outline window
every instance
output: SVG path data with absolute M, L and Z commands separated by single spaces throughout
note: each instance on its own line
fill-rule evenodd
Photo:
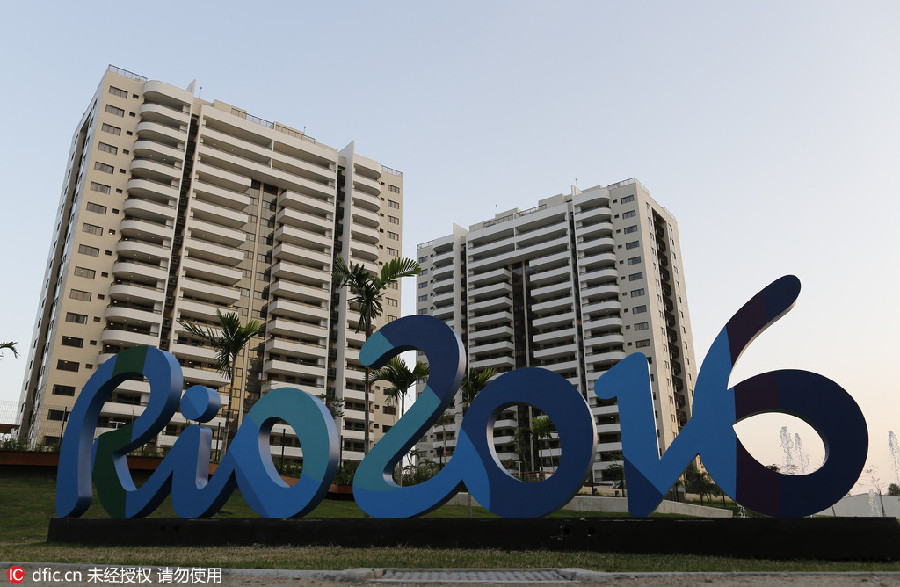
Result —
M 426 294 L 418 296 L 418 301 L 423 302 L 427 301 L 428 300 L 428 296 L 429 295 Z
M 120 117 L 124 117 L 125 112 L 123 109 L 107 104 L 104 109 L 106 113 L 107 112 L 115 115 Z
M 87 202 L 86 207 L 87 211 L 99 214 L 105 214 L 107 209 L 106 207 L 92 202 Z
M 390 192 L 399 193 L 400 191 L 399 187 L 394 185 L 390 185 L 389 184 L 388 189 Z
M 424 309 L 419 309 L 418 312 L 419 315 L 427 315 L 428 313 L 428 309 L 422 308 Z
M 99 257 L 99 249 L 94 247 L 89 246 L 84 244 L 80 244 L 78 248 L 78 253 L 79 253 L 94 257 Z
M 399 203 L 393 200 L 388 199 L 388 205 L 390 208 L 394 208 L 399 209 L 400 207 Z
M 103 142 L 98 142 L 98 149 L 103 152 L 109 153 L 115 156 L 118 152 L 118 148 L 114 146 L 107 144 Z
M 78 362 L 70 361 L 59 359 L 57 362 L 57 369 L 60 370 L 72 372 L 78 372 L 80 366 Z
M 637 330 L 649 330 L 649 323 L 647 322 L 639 322 L 634 325 L 634 329 Z
M 397 307 L 398 303 L 396 299 L 390 298 L 386 298 L 387 305 L 391 307 Z
M 64 410 L 53 409 L 49 409 L 47 413 L 48 420 L 53 421 L 63 421 L 66 416 Z
M 388 231 L 387 234 L 389 239 L 394 240 L 399 240 L 399 236 L 398 234 L 394 232 Z
M 633 313 L 636 314 L 643 313 L 647 312 L 647 306 L 645 305 L 641 305 L 633 308 Z
M 637 231 L 637 225 L 632 225 L 634 226 L 627 227 L 624 229 L 624 233 L 627 234 L 633 233 Z
M 122 98 L 127 98 L 128 96 L 128 92 L 124 90 L 117 88 L 113 86 L 109 86 L 109 93 Z
M 87 324 L 87 315 L 83 315 L 75 313 L 67 312 L 65 320 L 67 322 L 72 322 L 82 324 Z
M 641 279 L 643 277 L 642 272 L 638 272 L 629 275 L 628 278 L 629 281 L 633 281 Z
M 91 301 L 91 294 L 92 293 L 74 289 L 71 288 L 69 298 L 80 301 Z
M 68 386 L 56 384 L 53 388 L 52 393 L 54 395 L 74 396 L 75 394 L 76 388 L 72 386 Z
M 84 277 L 90 279 L 94 279 L 96 274 L 94 270 L 78 266 L 76 266 L 74 270 L 74 275 L 80 277 Z
M 102 236 L 104 231 L 102 227 L 94 225 L 87 223 L 83 223 L 83 231 L 95 235 Z
M 637 348 L 642 348 L 649 347 L 650 345 L 650 341 L 649 339 L 646 339 L 635 342 L 635 346 Z
M 422 256 L 421 255 L 418 259 L 419 264 L 420 263 L 423 263 L 428 261 L 428 257 Z
M 395 257 L 399 257 L 399 250 L 388 247 L 387 250 L 389 256 Z
M 621 203 L 624 204 L 634 201 L 635 197 L 634 195 L 628 195 L 630 196 L 626 196 L 621 199 Z
M 427 281 L 423 281 L 418 284 L 418 288 L 421 289 L 427 288 L 429 284 L 429 282 Z
M 114 166 L 110 165 L 100 162 L 95 162 L 94 169 L 100 171 L 111 174 L 114 173 Z
M 65 346 L 70 346 L 79 348 L 83 347 L 83 338 L 63 336 L 61 340 L 61 344 Z
M 388 215 L 388 222 L 392 224 L 399 224 L 400 222 L 398 218 L 390 215 Z
M 98 183 L 92 181 L 90 184 L 90 190 L 98 192 L 108 194 L 111 192 L 111 187 L 108 185 Z
M 634 241 L 626 243 L 626 250 L 628 250 L 636 248 L 639 246 L 639 241 Z
M 104 123 L 101 125 L 101 130 L 110 134 L 117 135 L 121 135 L 121 128 L 117 127 Z
M 636 211 L 633 210 L 622 213 L 622 218 L 624 219 L 633 217 L 636 215 Z
M 640 264 L 641 262 L 641 257 L 633 257 L 628 259 L 627 263 L 629 264 L 627 265 L 633 265 Z
M 645 295 L 645 291 L 644 288 L 638 288 L 640 289 L 632 290 L 629 295 L 633 298 L 635 297 L 639 297 Z

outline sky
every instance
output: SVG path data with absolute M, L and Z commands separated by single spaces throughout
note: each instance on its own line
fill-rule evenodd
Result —
M 678 218 L 690 313 L 698 360 L 731 315 L 752 295 L 783 274 L 797 274 L 804 286 L 795 308 L 752 344 L 733 371 L 732 384 L 760 372 L 789 368 L 819 372 L 844 387 L 861 407 L 869 426 L 869 461 L 882 485 L 899 481 L 889 459 L 888 431 L 900 432 L 900 409 L 894 363 L 900 344 L 900 313 L 891 301 L 900 298 L 900 247 L 893 237 L 900 211 L 894 180 L 900 155 L 900 5 L 894 1 L 620 2 L 588 1 L 386 2 L 153 2 L 22 3 L 7 13 L 0 43 L 0 109 L 4 114 L 0 143 L 2 265 L 10 285 L 0 289 L 0 341 L 17 341 L 24 352 L 18 360 L 7 352 L 0 361 L 0 401 L 18 400 L 71 137 L 109 63 L 183 88 L 197 78 L 201 97 L 233 103 L 260 117 L 293 126 L 338 149 L 355 140 L 357 151 L 404 172 L 404 255 L 415 258 L 416 246 L 514 207 L 529 208 L 550 195 L 636 177 Z M 806 424 L 793 418 L 764 416 L 738 424 L 739 437 L 763 464 L 781 464 L 780 426 L 800 434 L 813 464 L 823 460 L 822 442 Z M 414 313 L 414 288 L 404 291 L 404 313 Z M 872 486 L 870 474 L 856 488 Z

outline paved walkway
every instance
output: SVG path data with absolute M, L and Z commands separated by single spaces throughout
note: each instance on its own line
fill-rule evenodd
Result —
M 184 585 L 215 584 L 226 586 L 265 585 L 300 585 L 316 587 L 342 587 L 350 585 L 391 586 L 524 585 L 561 586 L 577 587 L 595 585 L 654 586 L 658 585 L 689 586 L 704 584 L 727 586 L 757 586 L 780 585 L 820 587 L 847 585 L 900 586 L 900 572 L 874 573 L 609 573 L 576 569 L 353 569 L 333 571 L 299 570 L 221 569 L 221 582 L 206 582 L 202 576 L 187 576 L 169 575 L 159 567 L 139 567 L 145 571 L 144 580 L 131 574 L 126 581 L 124 573 L 107 573 L 105 580 L 99 580 L 95 572 L 91 581 L 91 569 L 96 569 L 97 565 L 50 563 L 21 563 L 24 579 L 22 585 L 30 586 L 89 585 L 112 584 L 159 585 L 163 584 Z M 134 570 L 134 567 L 103 567 L 105 569 Z M 4 572 L 16 563 L 0 563 Z M 74 572 L 81 572 L 80 581 L 75 579 Z M 3 585 L 9 582 L 8 577 L 0 580 Z

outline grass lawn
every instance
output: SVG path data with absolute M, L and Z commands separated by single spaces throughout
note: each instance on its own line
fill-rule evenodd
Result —
M 253 546 L 247 547 L 90 547 L 49 544 L 45 541 L 49 519 L 54 515 L 55 482 L 51 480 L 9 477 L 0 481 L 0 560 L 12 562 L 78 562 L 82 563 L 250 568 L 338 569 L 353 568 L 581 568 L 604 571 L 808 571 L 900 571 L 900 563 L 837 562 L 817 561 L 771 561 L 686 555 L 628 555 L 590 552 L 510 551 L 499 549 L 370 548 Z M 325 500 L 309 517 L 329 518 L 362 517 L 362 513 L 353 501 Z M 236 492 L 218 515 L 222 517 L 258 517 Z M 466 517 L 466 506 L 443 506 L 429 517 Z M 168 499 L 155 513 L 153 517 L 175 517 Z M 84 517 L 109 517 L 95 501 Z M 472 517 L 494 517 L 481 508 L 473 506 Z M 584 513 L 560 511 L 553 515 L 563 517 L 584 517 Z

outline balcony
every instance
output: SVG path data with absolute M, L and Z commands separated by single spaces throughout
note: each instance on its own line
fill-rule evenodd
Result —
M 538 329 L 544 329 L 552 327 L 556 327 L 565 328 L 570 327 L 574 324 L 575 318 L 575 313 L 572 311 L 562 312 L 562 313 L 545 316 L 537 318 L 532 321 L 533 326 Z
M 354 190 L 359 190 L 375 196 L 380 196 L 381 192 L 381 186 L 379 181 L 360 174 L 354 174 L 353 178 Z
M 215 350 L 203 347 L 180 343 L 173 343 L 170 348 L 170 352 L 178 358 L 207 363 L 215 363 L 217 360 L 217 353 Z
M 617 313 L 616 315 L 603 317 L 592 319 L 585 318 L 583 322 L 583 328 L 586 333 L 594 330 L 615 329 L 617 332 L 621 330 L 622 326 L 622 319 Z M 586 314 L 583 310 L 583 315 Z
M 141 121 L 151 121 L 159 123 L 166 126 L 173 127 L 179 130 L 186 128 L 190 121 L 190 114 L 181 110 L 177 110 L 163 105 L 149 102 L 145 102 L 140 108 Z
M 571 295 L 572 291 L 571 282 L 562 282 L 533 288 L 530 293 L 532 300 L 538 301 L 553 297 L 557 297 L 561 294 L 567 295 Z
M 295 264 L 284 261 L 279 261 L 272 269 L 272 276 L 278 279 L 284 279 L 316 287 L 327 287 L 330 283 L 330 272 L 312 269 L 309 267 Z
M 223 246 L 205 241 L 189 238 L 184 241 L 184 247 L 187 252 L 189 257 L 211 262 L 232 267 L 238 265 L 244 258 L 243 251 L 230 247 Z
M 504 282 L 500 282 L 478 287 L 472 287 L 469 294 L 470 302 L 497 297 L 511 298 L 512 292 L 512 287 L 510 283 Z
M 505 268 L 499 268 L 493 270 L 476 273 L 477 272 L 470 272 L 468 279 L 469 286 L 484 286 L 493 284 L 499 282 L 510 282 L 511 272 Z
M 616 268 L 609 268 L 583 272 L 579 275 L 579 279 L 582 289 L 590 289 L 592 292 L 601 290 L 605 293 L 613 293 L 618 294 L 619 290 L 618 283 L 618 272 Z
M 151 80 L 144 83 L 144 95 L 145 99 L 176 105 L 180 107 L 184 105 L 190 106 L 192 98 L 191 92 L 184 90 L 163 82 Z
M 506 310 L 499 312 L 495 312 L 478 316 L 470 316 L 469 323 L 470 328 L 481 328 L 490 326 L 505 325 L 512 324 L 512 312 L 508 310 Z
M 133 197 L 128 197 L 123 204 L 123 211 L 130 216 L 158 223 L 164 224 L 168 221 L 174 223 L 177 212 L 175 207 L 152 200 L 142 199 L 137 199 Z M 131 179 L 129 183 L 147 180 L 137 180 Z
M 100 340 L 101 344 L 108 344 L 120 346 L 127 348 L 142 345 L 159 346 L 159 335 L 121 329 L 112 329 L 106 328 L 101 333 Z
M 275 337 L 268 340 L 265 344 L 265 349 L 267 353 L 273 353 L 295 357 L 325 361 L 327 353 L 325 347 L 308 343 L 287 340 Z
M 244 243 L 246 239 L 244 232 L 240 230 L 225 227 L 195 218 L 191 218 L 186 223 L 186 227 L 189 233 L 189 238 L 198 239 L 228 247 L 234 248 L 238 247 Z
M 353 240 L 370 244 L 376 245 L 380 242 L 381 236 L 377 229 L 355 223 L 351 225 L 351 237 Z
M 110 298 L 116 300 L 135 301 L 149 303 L 163 303 L 165 299 L 165 291 L 161 288 L 135 284 L 114 284 L 110 285 L 109 292 Z
M 625 338 L 621 333 L 613 332 L 597 336 L 586 337 L 584 342 L 585 348 L 592 348 L 597 347 L 596 350 L 600 350 L 606 347 L 622 348 L 625 343 Z
M 286 242 L 315 250 L 320 250 L 329 251 L 332 245 L 332 237 L 322 235 L 318 232 L 314 232 L 295 227 L 285 225 L 280 227 L 274 232 L 274 241 Z
M 318 197 L 291 191 L 285 191 L 278 198 L 278 205 L 304 213 L 314 214 L 320 216 L 329 216 L 334 214 L 335 210 L 335 202 L 333 197 Z
M 120 234 L 124 237 L 157 243 L 162 242 L 173 237 L 173 226 L 166 226 L 164 221 L 161 223 L 139 218 L 129 218 L 121 222 L 119 228 Z M 126 205 L 130 200 L 126 200 Z
M 490 358 L 476 359 L 471 361 L 470 366 L 475 369 L 494 368 L 501 372 L 515 368 L 515 359 L 511 357 L 488 357 Z
M 574 297 L 566 296 L 558 299 L 545 301 L 533 304 L 532 307 L 532 311 L 535 316 L 547 312 L 551 312 L 563 310 L 569 310 L 573 308 Z
M 358 207 L 370 210 L 370 211 L 379 212 L 381 204 L 378 196 L 354 189 L 352 193 L 352 204 L 354 208 Z
M 573 332 L 569 329 L 557 329 L 546 332 L 532 335 L 532 341 L 534 345 L 544 345 L 565 340 L 571 341 L 573 338 Z
M 191 200 L 189 207 L 188 216 L 194 218 L 205 220 L 233 228 L 242 228 L 249 219 L 247 214 L 205 202 L 195 198 Z
M 331 215 L 321 216 L 308 212 L 300 211 L 288 208 L 283 208 L 277 213 L 275 221 L 278 223 L 300 228 L 329 237 L 334 226 L 334 221 L 331 217 Z
M 507 325 L 497 327 L 475 330 L 469 333 L 470 346 L 478 343 L 474 341 L 489 341 L 493 339 L 511 339 L 514 335 L 514 331 L 512 327 Z M 567 333 L 568 337 L 571 337 L 571 333 Z
M 199 180 L 193 182 L 192 186 L 195 197 L 200 200 L 241 212 L 250 204 L 250 199 L 247 195 Z
M 489 342 L 481 344 L 477 344 L 471 343 L 469 347 L 469 353 L 474 357 L 480 358 L 485 355 L 503 355 L 515 352 L 515 346 L 513 342 L 509 341 L 500 341 L 498 342 Z
M 268 321 L 266 325 L 266 333 L 269 335 L 281 336 L 295 338 L 301 338 L 301 336 L 318 341 L 318 344 L 323 344 L 327 337 L 328 333 L 327 329 L 323 326 L 315 325 L 303 322 L 298 322 L 281 318 L 276 318 Z
M 202 159 L 194 165 L 194 171 L 197 175 L 196 177 L 203 182 L 241 193 L 245 192 L 250 186 L 251 182 L 249 178 L 225 169 L 210 165 Z
M 362 225 L 377 228 L 381 222 L 380 216 L 376 213 L 361 207 L 354 207 L 351 212 L 352 218 L 353 221 Z
M 310 305 L 294 301 L 284 300 L 278 300 L 269 303 L 268 308 L 269 315 L 276 316 L 283 316 L 294 319 L 313 322 L 318 321 L 324 322 L 328 320 L 329 314 L 327 307 Z
M 545 270 L 537 270 L 529 276 L 529 283 L 534 287 L 536 287 L 551 283 L 570 282 L 571 278 L 571 268 L 567 265 L 559 267 L 552 268 Z
M 303 364 L 297 362 L 282 360 L 269 360 L 264 363 L 263 370 L 264 376 L 273 375 L 280 375 L 311 378 L 316 377 L 317 385 L 323 385 L 326 374 L 326 369 L 324 366 Z
M 377 246 L 362 242 L 357 240 L 358 241 L 351 241 L 350 246 L 351 256 L 368 261 L 376 261 L 380 255 L 380 251 Z
M 450 264 L 439 267 L 434 267 L 432 270 L 432 279 L 436 281 L 453 278 L 455 274 L 455 268 L 453 264 Z
M 159 280 L 168 280 L 168 270 L 158 265 L 152 265 L 140 262 L 130 259 L 123 259 L 116 262 L 112 268 L 112 273 L 116 277 L 131 281 L 136 279 L 140 281 L 148 279 L 160 281 Z
M 133 151 L 135 156 L 153 159 L 171 163 L 183 162 L 184 158 L 184 154 L 183 150 L 164 143 L 157 142 L 152 140 L 143 139 L 135 141 Z
M 578 266 L 580 271 L 590 271 L 598 269 L 614 269 L 618 266 L 616 255 L 613 253 L 600 253 L 592 255 L 583 255 L 578 258 Z
M 533 350 L 532 353 L 535 359 L 542 360 L 556 359 L 562 357 L 572 357 L 576 356 L 577 350 L 577 346 L 573 341 L 568 344 L 564 344 L 547 348 Z
M 230 382 L 230 379 L 225 375 L 216 371 L 187 366 L 182 366 L 182 370 L 184 377 L 186 387 L 196 384 L 214 388 L 226 387 Z
M 505 297 L 498 297 L 478 302 L 469 303 L 467 311 L 478 314 L 505 309 L 511 309 L 512 303 L 512 299 Z M 437 299 L 435 298 L 433 303 L 437 304 Z
M 139 122 L 136 128 L 136 134 L 141 139 L 147 139 L 176 147 L 186 142 L 187 138 L 187 132 L 167 126 L 151 120 L 147 120 Z
M 595 239 L 599 237 L 611 237 L 613 233 L 613 228 L 611 223 L 608 221 L 602 221 L 587 225 L 576 227 L 576 235 L 584 240 L 588 240 Z
M 615 250 L 615 242 L 613 238 L 600 236 L 600 237 L 590 240 L 585 239 L 581 242 L 577 243 L 577 248 L 579 252 L 583 252 L 585 255 L 598 253 L 611 252 Z
M 243 278 L 243 274 L 242 270 L 215 264 L 201 259 L 191 257 L 187 257 L 182 260 L 182 266 L 185 276 L 194 278 L 198 278 L 229 286 L 234 285 Z
M 626 354 L 624 351 L 618 350 L 614 350 L 597 353 L 588 353 L 585 357 L 585 363 L 593 365 L 594 364 L 604 362 L 617 362 L 625 358 Z
M 142 309 L 120 305 L 112 305 L 105 309 L 104 316 L 106 319 L 121 322 L 127 325 L 134 325 L 142 327 L 152 325 L 159 325 L 162 320 L 162 313 L 149 309 Z
M 157 263 L 163 260 L 168 260 L 171 254 L 170 248 L 152 243 L 144 242 L 136 240 L 123 240 L 116 243 L 115 250 L 119 258 L 133 258 L 152 263 Z
M 553 254 L 528 260 L 528 265 L 538 271 L 543 271 L 562 266 L 566 266 L 570 264 L 570 253 L 567 249 Z
M 327 252 L 320 252 L 297 246 L 286 242 L 282 242 L 277 245 L 272 253 L 275 259 L 287 261 L 301 265 L 313 267 L 317 269 L 330 271 L 331 267 L 332 259 L 331 255 Z
M 612 315 L 619 316 L 621 312 L 622 304 L 618 299 L 608 299 L 603 301 L 584 304 L 582 307 L 582 313 L 585 317 L 589 315 L 593 318 L 596 316 L 608 316 Z
M 130 165 L 130 169 L 134 178 L 146 178 L 163 183 L 180 182 L 182 174 L 181 169 L 169 164 L 149 159 L 135 158 Z
M 180 281 L 180 286 L 185 295 L 189 295 L 192 297 L 225 305 L 227 306 L 236 303 L 240 298 L 240 292 L 237 288 L 229 287 L 225 287 L 221 285 L 184 277 Z
M 189 320 L 200 320 L 208 322 L 218 322 L 217 314 L 217 310 L 227 313 L 228 308 L 221 305 L 208 304 L 193 300 L 185 299 L 180 299 L 177 303 L 177 310 L 181 318 L 185 318 Z
M 289 281 L 278 280 L 271 286 L 270 293 L 274 298 L 284 298 L 303 302 L 322 303 L 327 303 L 330 297 L 329 292 L 324 288 L 294 283 Z

